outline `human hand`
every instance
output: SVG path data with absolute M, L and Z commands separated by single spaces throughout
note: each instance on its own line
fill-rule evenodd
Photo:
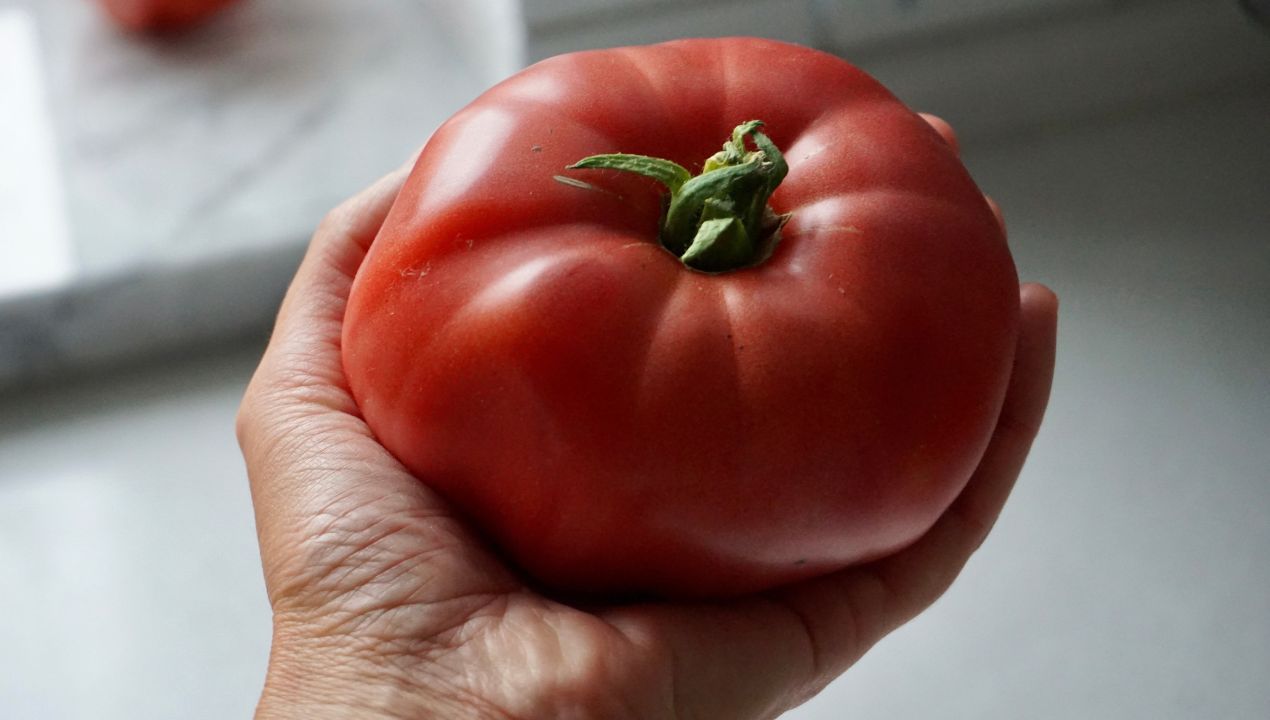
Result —
M 250 476 L 267 591 L 274 615 L 273 649 L 257 717 L 771 718 L 809 698 L 858 660 L 880 638 L 913 617 L 941 595 L 986 536 L 1018 476 L 1047 403 L 1054 361 L 1057 300 L 1038 284 L 1021 287 L 1020 334 L 1013 373 L 996 431 L 975 475 L 943 517 L 915 545 L 879 561 L 757 595 L 727 601 L 680 603 L 656 602 L 581 609 L 531 591 L 424 483 L 413 477 L 378 444 L 359 416 L 343 377 L 339 344 L 343 313 L 352 279 L 407 173 L 403 168 L 332 212 L 318 230 L 280 311 L 275 332 L 239 410 L 238 433 Z M 942 120 L 927 118 L 954 147 L 956 138 Z

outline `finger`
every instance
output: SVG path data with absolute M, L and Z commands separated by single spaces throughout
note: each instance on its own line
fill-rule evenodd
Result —
M 919 113 L 919 116 L 923 118 L 931 127 L 935 129 L 956 154 L 960 152 L 958 140 L 956 134 L 951 125 L 940 117 L 929 113 Z
M 998 424 L 978 469 L 958 499 L 927 533 L 910 547 L 886 559 L 779 591 L 774 596 L 804 624 L 814 652 L 814 668 L 803 691 L 811 695 L 848 667 L 882 637 L 920 612 L 945 591 L 989 532 L 1013 486 L 1039 427 L 1048 400 L 1055 359 L 1057 297 L 1041 284 L 1021 287 L 1021 322 L 1014 367 Z
M 266 448 L 277 444 L 278 436 L 292 431 L 285 419 L 311 414 L 314 410 L 350 410 L 351 400 L 343 389 L 338 343 L 344 305 L 352 279 L 405 177 L 400 168 L 330 212 L 318 227 L 282 303 L 272 336 L 240 406 L 237 426 L 239 441 L 250 469 Z
M 335 344 L 323 340 L 338 337 L 348 293 L 356 273 L 408 173 L 404 167 L 382 178 L 369 188 L 345 202 L 327 215 L 319 226 L 283 302 L 275 325 L 274 336 L 266 353 L 266 358 L 294 358 L 301 345 L 324 351 L 321 357 L 329 363 L 338 360 Z M 283 372 L 293 369 L 283 366 L 272 369 Z
M 1055 360 L 1057 316 L 1057 298 L 1049 289 L 1036 283 L 1021 287 L 1020 333 L 1013 370 L 1005 401 L 991 441 L 974 475 L 963 491 L 931 530 L 912 547 L 878 564 L 877 571 L 898 596 L 907 600 L 909 614 L 898 616 L 897 626 L 935 600 L 949 585 L 975 550 L 981 545 L 1000 513 L 1017 479 L 1039 429 L 1049 396 Z
M 927 113 L 918 113 L 944 140 L 953 150 L 955 154 L 960 154 L 959 140 L 951 125 L 939 116 Z M 1003 215 L 999 206 L 991 197 L 985 197 L 1003 233 L 1006 229 Z
M 1003 234 L 1008 234 L 1007 231 L 1004 217 L 1001 209 L 998 203 L 992 198 L 985 195 L 985 199 L 994 215 Z
M 312 389 L 317 399 L 342 412 L 354 412 L 352 401 L 345 390 L 338 342 L 348 295 L 357 272 L 418 156 L 417 152 L 410 160 L 328 213 L 319 225 L 281 305 L 270 342 L 249 388 L 244 405 L 256 395 L 300 385 Z
M 344 305 L 354 275 L 404 179 L 405 171 L 400 169 L 330 212 L 319 226 L 283 302 L 271 340 L 245 394 L 237 418 L 238 439 L 248 470 L 263 550 L 269 537 L 284 535 L 329 504 L 329 497 L 342 491 L 334 480 L 341 468 L 361 463 L 363 474 L 389 476 L 398 471 L 395 463 L 375 442 L 355 414 L 355 406 L 344 385 L 339 343 Z
M 685 714 L 707 717 L 772 716 L 807 699 L 858 659 L 885 634 L 920 611 L 946 588 L 986 533 L 1008 495 L 1043 414 L 1053 369 L 1056 299 L 1046 288 L 1029 285 L 1021 289 L 1022 323 L 1015 363 L 1000 423 L 979 470 L 955 505 L 918 543 L 890 559 L 736 602 L 695 606 L 640 606 L 612 610 L 604 616 L 634 642 L 654 647 L 661 645 L 673 661 L 678 701 Z
M 803 687 L 816 670 L 808 637 L 801 619 L 781 604 L 762 597 L 753 597 L 738 601 L 719 603 L 642 605 L 614 608 L 601 616 L 637 647 L 646 648 L 671 677 L 670 685 L 674 688 L 673 703 L 680 717 L 719 718 L 775 717 L 806 699 Z
M 330 212 L 319 225 L 281 305 L 270 341 L 249 387 L 239 414 L 240 423 L 252 419 L 262 400 L 281 392 L 293 392 L 298 388 L 306 388 L 311 399 L 320 401 L 334 409 L 349 411 L 349 400 L 344 392 L 338 342 L 344 309 L 353 278 L 404 180 L 406 171 L 402 167 Z
M 463 594 L 474 587 L 505 586 L 511 582 L 505 570 L 474 541 L 437 495 L 410 475 L 376 440 L 359 417 L 343 379 L 339 343 L 344 309 L 353 278 L 386 217 L 409 169 L 403 167 L 332 211 L 320 224 L 283 302 L 274 333 L 240 407 L 238 433 L 248 471 L 267 586 L 276 610 L 283 605 L 303 609 L 315 586 L 333 593 L 333 578 L 347 584 L 392 570 L 403 557 L 430 557 L 429 563 L 418 568 L 462 583 L 434 582 L 439 593 Z M 333 563 L 356 561 L 347 571 L 331 572 Z

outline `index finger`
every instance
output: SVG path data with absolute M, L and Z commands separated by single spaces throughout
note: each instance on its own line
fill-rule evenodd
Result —
M 272 444 L 277 434 L 289 430 L 272 418 L 285 407 L 298 402 L 346 413 L 354 412 L 354 404 L 344 385 L 339 342 L 346 300 L 355 275 L 405 179 L 409 168 L 403 166 L 330 212 L 319 225 L 281 305 L 271 339 L 244 396 L 237 419 L 238 440 L 249 463 L 256 457 L 258 448 Z

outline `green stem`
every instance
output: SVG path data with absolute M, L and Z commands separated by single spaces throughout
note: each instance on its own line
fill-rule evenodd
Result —
M 767 258 L 779 239 L 779 230 L 789 216 L 778 216 L 768 205 L 769 198 L 789 171 L 781 151 L 759 129 L 764 123 L 754 119 L 737 126 L 723 148 L 705 161 L 702 174 L 695 176 L 678 164 L 665 159 L 622 153 L 590 156 L 572 165 L 567 169 L 607 169 L 638 174 L 658 181 L 669 190 L 669 199 L 660 224 L 660 243 L 690 267 L 705 272 L 724 272 L 754 265 Z M 746 138 L 752 139 L 756 149 L 748 149 Z

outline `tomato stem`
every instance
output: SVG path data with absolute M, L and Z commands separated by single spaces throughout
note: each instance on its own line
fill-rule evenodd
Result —
M 589 156 L 567 167 L 571 169 L 607 169 L 638 174 L 659 181 L 670 192 L 660 224 L 659 242 L 689 267 L 704 272 L 725 272 L 755 265 L 769 257 L 779 239 L 779 230 L 788 219 L 788 215 L 776 215 L 767 202 L 788 171 L 788 166 L 777 146 L 759 129 L 764 124 L 757 119 L 737 125 L 721 150 L 706 160 L 701 175 L 694 176 L 685 168 L 670 160 L 639 155 L 620 153 Z M 755 150 L 748 149 L 747 138 L 753 139 Z

